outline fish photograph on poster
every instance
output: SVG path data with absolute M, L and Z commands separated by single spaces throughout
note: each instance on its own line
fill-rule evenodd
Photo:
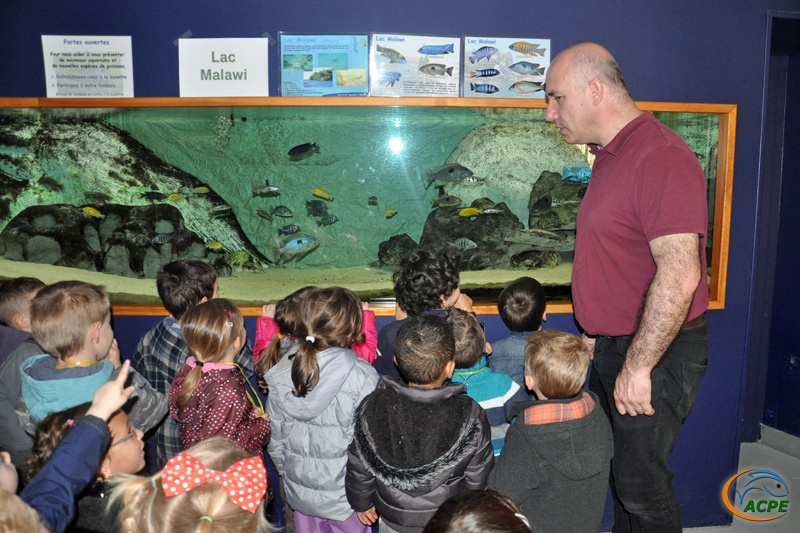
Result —
M 460 77 L 461 37 L 384 34 L 372 34 L 371 49 L 371 96 L 459 96 Z
M 550 39 L 485 37 L 466 36 L 464 40 L 463 95 L 469 97 L 529 98 L 545 99 L 544 83 L 546 71 L 550 63 Z

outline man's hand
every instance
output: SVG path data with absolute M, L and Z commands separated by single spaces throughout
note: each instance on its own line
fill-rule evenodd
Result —
M 378 517 L 374 506 L 369 509 L 363 512 L 356 512 L 357 515 L 362 524 L 366 526 L 371 526 L 377 521 Z
M 615 386 L 614 395 L 615 404 L 618 412 L 622 415 L 627 414 L 631 416 L 643 415 L 652 416 L 654 413 L 651 403 L 651 387 L 650 370 L 646 369 L 631 371 L 624 366 L 617 378 Z
M 594 350 L 596 341 L 596 337 L 589 337 L 586 333 L 582 333 L 581 338 L 586 349 L 589 351 L 591 360 L 595 359 L 594 358 Z

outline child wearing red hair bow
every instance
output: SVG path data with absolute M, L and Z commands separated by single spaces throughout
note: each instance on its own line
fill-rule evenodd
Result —
M 256 393 L 233 360 L 245 345 L 246 337 L 243 318 L 237 306 L 229 300 L 219 298 L 210 300 L 197 306 L 184 315 L 181 327 L 181 334 L 190 354 L 171 386 L 169 394 L 169 406 L 171 414 L 178 424 L 183 450 L 214 436 L 222 436 L 251 454 L 260 456 L 269 440 L 271 430 L 268 416 L 265 412 Z
M 122 532 L 149 533 L 169 532 L 254 531 L 261 533 L 272 531 L 261 507 L 267 488 L 266 471 L 262 460 L 218 437 L 199 443 L 169 460 L 162 471 L 150 477 L 126 476 L 117 481 L 111 500 L 112 505 L 120 501 L 123 507 L 119 515 Z

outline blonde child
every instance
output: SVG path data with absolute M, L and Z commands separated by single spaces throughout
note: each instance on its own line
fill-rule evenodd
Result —
M 203 533 L 215 531 L 228 532 L 270 532 L 262 506 L 267 487 L 266 474 L 262 460 L 235 446 L 222 437 L 215 437 L 197 444 L 169 460 L 162 471 L 151 477 L 125 476 L 117 481 L 111 501 L 122 506 L 119 516 L 123 531 L 139 533 Z M 175 482 L 188 471 L 192 472 L 188 484 Z M 240 484 L 247 495 L 241 497 L 237 492 Z
M 313 290 L 304 297 L 297 329 L 287 333 L 300 340 L 300 346 L 293 356 L 285 355 L 273 366 L 268 366 L 264 377 L 269 390 L 267 409 L 272 419 L 273 433 L 268 450 L 284 482 L 287 502 L 295 511 L 294 517 L 297 533 L 313 531 L 366 532 L 371 528 L 362 525 L 346 498 L 344 483 L 348 446 L 353 436 L 355 408 L 375 388 L 378 380 L 377 372 L 349 347 L 363 340 L 361 302 L 352 291 L 339 287 Z M 274 342 L 272 349 L 279 349 Z
M 197 306 L 184 315 L 181 327 L 181 334 L 190 354 L 171 386 L 169 394 L 169 407 L 172 416 L 178 424 L 182 447 L 186 449 L 199 442 L 215 436 L 222 436 L 254 455 L 260 455 L 270 436 L 269 417 L 264 411 L 254 390 L 248 390 L 250 386 L 240 368 L 233 361 L 245 345 L 246 339 L 243 316 L 236 305 L 228 299 L 212 299 Z

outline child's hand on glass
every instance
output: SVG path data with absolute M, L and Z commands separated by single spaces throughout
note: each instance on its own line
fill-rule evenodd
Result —
M 125 387 L 124 385 L 129 373 L 130 362 L 126 360 L 123 364 L 116 379 L 107 382 L 100 387 L 95 391 L 91 407 L 87 412 L 87 415 L 92 415 L 106 421 L 127 402 L 134 390 L 134 386 Z
M 267 304 L 263 306 L 262 307 L 262 316 L 272 318 L 275 316 L 276 304 Z

